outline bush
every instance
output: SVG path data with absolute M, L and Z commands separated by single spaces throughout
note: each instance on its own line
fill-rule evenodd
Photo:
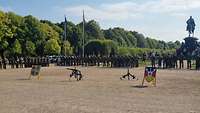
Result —
M 93 40 L 89 42 L 88 43 L 85 47 L 85 53 L 88 55 L 95 55 L 108 56 L 112 54 L 116 54 L 117 50 L 117 45 L 111 40 Z

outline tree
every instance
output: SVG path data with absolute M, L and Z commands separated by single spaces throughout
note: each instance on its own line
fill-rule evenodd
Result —
M 68 41 L 64 41 L 64 42 L 62 46 L 62 54 L 65 55 L 72 55 L 73 53 L 73 49 Z
M 80 55 L 82 51 L 82 46 L 83 22 L 76 25 L 73 22 L 67 21 L 67 28 L 66 33 L 67 35 L 66 40 L 69 42 L 65 42 L 63 34 L 64 30 L 64 22 L 58 23 L 53 23 L 47 20 L 40 20 L 30 15 L 23 17 L 16 14 L 12 12 L 8 12 L 4 13 L 5 12 L 0 11 L 0 53 L 1 57 L 12 54 L 35 56 L 42 56 L 46 54 L 59 54 L 61 50 L 58 48 L 62 47 L 62 54 L 63 52 L 63 48 L 66 48 L 69 55 L 73 54 Z M 146 37 L 142 34 L 135 31 L 129 31 L 122 28 L 117 27 L 112 29 L 102 30 L 98 22 L 92 20 L 85 23 L 85 45 L 88 54 L 105 55 L 116 54 L 117 48 L 123 47 L 128 49 L 121 49 L 122 53 L 127 53 L 122 51 L 128 51 L 132 54 L 141 52 L 147 48 L 156 49 L 165 49 L 163 50 L 171 49 L 175 49 L 180 47 L 181 45 L 179 41 L 173 42 L 167 42 Z M 129 49 L 131 48 L 138 48 L 136 49 Z
M 19 55 L 23 52 L 22 51 L 21 45 L 17 39 L 16 39 L 12 46 L 11 47 L 11 51 L 12 55 Z
M 149 38 L 148 36 L 146 39 L 148 47 L 152 49 L 156 49 L 158 44 L 157 40 Z
M 80 28 L 78 27 L 73 27 L 72 32 L 73 30 L 72 36 L 69 40 L 72 47 L 73 47 L 74 51 L 74 52 L 76 55 L 80 55 L 82 50 L 81 51 L 82 45 L 82 32 Z
M 144 36 L 141 34 L 136 32 L 132 32 L 132 33 L 137 39 L 137 47 L 142 48 L 147 48 L 147 43 Z
M 117 46 L 115 42 L 111 40 L 103 40 L 101 41 L 102 45 L 102 53 L 101 54 L 106 56 L 115 55 L 117 52 Z
M 127 49 L 129 48 L 124 47 L 120 47 L 118 50 L 118 55 L 123 56 L 129 56 L 130 54 L 129 50 Z
M 92 20 L 87 23 L 86 24 L 85 30 L 88 36 L 88 39 L 102 39 L 103 38 L 103 34 L 99 25 L 96 21 Z
M 85 46 L 85 50 L 86 54 L 91 55 L 95 55 L 108 56 L 112 54 L 116 54 L 117 52 L 117 47 L 116 43 L 111 40 L 93 40 L 91 41 Z
M 40 32 L 43 34 L 42 38 L 43 36 L 43 40 L 48 41 L 46 40 L 53 39 L 54 39 L 58 41 L 59 43 L 60 41 L 58 32 L 55 31 L 52 27 L 45 23 L 41 23 L 40 27 L 39 28 Z
M 30 41 L 27 41 L 25 45 L 26 45 L 26 54 L 29 56 L 33 56 L 37 53 L 35 53 L 36 48 L 34 43 Z
M 47 24 L 54 30 L 58 33 L 59 33 L 60 37 L 63 33 L 63 31 L 62 27 L 60 27 L 56 24 L 55 24 L 48 20 L 40 20 L 41 23 L 43 23 Z
M 49 39 L 51 40 L 48 40 L 44 47 L 44 50 L 45 54 L 50 55 L 56 55 L 60 54 L 61 50 L 61 48 L 57 41 L 58 40 L 53 39 Z
M 89 42 L 88 42 L 85 47 L 85 53 L 88 55 L 96 55 L 97 56 L 101 54 L 103 50 L 102 44 L 100 40 L 93 40 Z
M 4 58 L 4 53 L 6 49 L 7 49 L 9 45 L 8 40 L 12 38 L 13 38 L 14 33 L 13 35 L 11 28 L 8 26 L 12 23 L 11 22 L 8 18 L 7 15 L 6 15 L 2 12 L 0 10 L 0 53 L 2 58 Z
M 126 42 L 123 37 L 123 35 L 122 37 L 119 31 L 122 29 L 120 28 L 115 28 L 113 29 L 104 30 L 104 37 L 107 39 L 112 40 L 116 42 L 118 46 L 127 46 Z

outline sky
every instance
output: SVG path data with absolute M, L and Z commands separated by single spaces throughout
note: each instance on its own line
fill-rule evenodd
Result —
M 177 41 L 175 40 L 183 41 L 184 38 L 188 36 L 188 32 L 186 30 L 186 22 L 189 16 L 193 16 L 196 23 L 195 37 L 200 37 L 200 0 L 0 0 L 0 10 L 6 11 L 11 11 L 16 13 L 22 16 L 31 15 L 35 16 L 39 19 L 49 20 L 55 23 L 60 22 L 64 20 L 64 15 L 66 15 L 67 19 L 77 24 L 82 21 L 82 12 L 84 9 L 86 21 L 94 19 L 100 24 L 101 28 L 105 29 L 117 27 L 121 27 L 127 30 L 136 31 L 143 33 L 146 37 L 150 37 L 155 39 L 167 41 Z

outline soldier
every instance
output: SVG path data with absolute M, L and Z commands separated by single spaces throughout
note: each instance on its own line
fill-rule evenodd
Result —
M 97 56 L 97 65 L 99 68 L 100 64 L 100 56 Z
M 20 65 L 20 68 L 23 68 L 24 61 L 23 57 L 20 57 L 19 61 Z
M 182 52 L 179 57 L 179 67 L 180 69 L 184 68 L 184 57 Z
M 145 65 L 146 64 L 146 60 L 147 54 L 144 52 L 142 56 L 142 61 Z
M 119 62 L 118 60 L 119 65 L 118 63 L 119 67 L 123 67 L 124 65 L 124 60 L 123 62 L 124 56 L 119 56 Z
M 158 68 L 160 68 L 161 70 L 162 66 L 162 60 L 163 60 L 161 55 L 159 55 L 158 58 Z
M 196 60 L 196 69 L 199 70 L 200 68 L 200 55 L 197 55 Z
M 191 59 L 188 55 L 187 60 L 187 69 L 191 69 L 192 65 L 191 63 Z
M 7 63 L 7 58 L 4 58 L 3 61 L 3 69 L 6 69 L 7 65 L 6 67 Z
M 15 60 L 16 68 L 19 68 L 19 58 L 17 56 Z
M 139 67 L 139 56 L 137 54 L 135 57 L 135 67 Z
M 150 57 L 151 59 L 152 68 L 153 66 L 154 68 L 156 64 L 156 60 L 155 56 L 156 58 L 155 53 L 152 53 Z
M 68 58 L 70 57 L 66 56 L 62 56 L 61 59 L 61 61 L 59 65 L 64 66 L 69 66 L 69 59 Z
M 177 58 L 178 60 L 177 55 L 173 55 L 173 60 L 175 64 L 174 65 L 176 66 L 174 66 L 177 70 L 178 66 L 177 61 Z
M 39 58 L 40 60 L 39 61 L 42 67 L 43 66 L 47 66 L 46 57 L 41 57 Z
M 167 55 L 164 55 L 163 60 L 163 69 L 166 69 L 168 66 L 168 64 L 167 61 L 168 63 L 167 59 L 168 61 Z
M 31 67 L 30 64 L 31 66 L 31 61 L 30 57 L 27 57 L 27 61 L 26 59 L 27 62 L 26 63 L 27 67 Z
M 11 66 L 11 68 L 14 68 L 15 61 L 14 57 L 10 57 L 9 59 Z
M 2 69 L 2 58 L 0 56 L 0 69 Z

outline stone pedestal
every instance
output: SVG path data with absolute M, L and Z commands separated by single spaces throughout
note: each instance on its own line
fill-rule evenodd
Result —
M 193 53 L 197 48 L 198 46 L 198 41 L 197 43 L 198 38 L 194 37 L 187 37 L 184 39 L 185 41 L 184 45 L 181 46 L 184 48 L 182 48 L 184 56 L 189 57 L 191 57 Z

